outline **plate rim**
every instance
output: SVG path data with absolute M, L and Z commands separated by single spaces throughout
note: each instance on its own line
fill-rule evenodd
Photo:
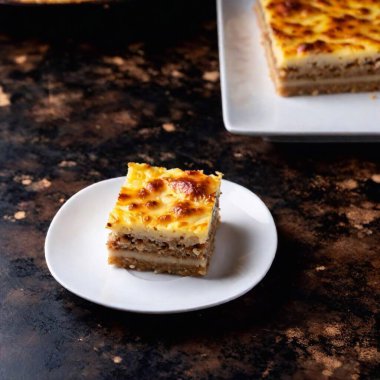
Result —
M 87 191 L 91 188 L 103 184 L 125 180 L 125 176 L 121 176 L 107 179 L 93 183 L 81 189 L 75 193 L 58 209 L 51 222 L 45 237 L 44 250 L 46 264 L 53 278 L 65 289 L 76 296 L 100 306 L 116 310 L 144 314 L 152 314 L 156 315 L 163 314 L 176 314 L 212 308 L 229 302 L 242 296 L 250 291 L 262 281 L 269 271 L 272 266 L 275 259 L 278 247 L 278 233 L 274 219 L 269 209 L 259 196 L 247 188 L 232 181 L 222 179 L 222 182 L 228 183 L 239 188 L 244 191 L 248 192 L 254 198 L 256 202 L 259 202 L 265 211 L 269 218 L 269 222 L 273 238 L 273 247 L 271 252 L 265 254 L 270 255 L 265 270 L 246 288 L 229 297 L 223 299 L 192 307 L 180 308 L 173 308 L 165 310 L 152 310 L 134 307 L 130 308 L 114 303 L 113 304 L 94 299 L 86 295 L 67 284 L 62 281 L 57 273 L 54 269 L 54 266 L 49 258 L 49 253 L 51 241 L 51 235 L 54 228 L 58 222 L 61 213 L 83 192 Z

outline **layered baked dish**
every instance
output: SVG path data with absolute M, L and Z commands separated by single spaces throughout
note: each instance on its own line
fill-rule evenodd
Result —
M 120 267 L 144 271 L 164 272 L 173 274 L 202 276 L 206 274 L 214 248 L 214 243 L 216 231 L 219 220 L 219 199 L 222 174 L 208 175 L 199 170 L 166 169 L 162 167 L 155 167 L 147 164 L 129 163 L 127 177 L 120 191 L 115 205 L 109 216 L 107 227 L 110 231 L 107 244 L 108 248 L 108 262 Z
M 380 90 L 380 1 L 368 0 L 257 0 L 255 8 L 262 31 L 264 44 L 272 78 L 278 93 L 284 96 L 327 93 L 372 91 Z

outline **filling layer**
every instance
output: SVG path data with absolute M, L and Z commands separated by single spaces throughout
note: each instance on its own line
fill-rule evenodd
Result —
M 110 249 L 119 250 L 125 250 L 134 251 L 138 253 L 149 252 L 154 252 L 156 256 L 165 256 L 186 257 L 192 257 L 196 258 L 204 256 L 205 252 L 208 250 L 209 242 L 203 244 L 199 244 L 189 247 L 177 243 L 169 242 L 158 242 L 147 239 L 139 239 L 129 235 L 118 236 L 117 234 L 111 233 L 107 244 Z
M 372 76 L 362 76 L 343 78 L 329 77 L 331 78 L 319 78 L 316 80 L 303 79 L 283 80 L 283 84 L 289 87 L 294 86 L 310 86 L 321 85 L 326 84 L 326 85 L 330 84 L 332 85 L 344 83 L 345 84 L 354 84 L 368 82 L 373 82 L 380 81 L 380 75 L 374 75 Z

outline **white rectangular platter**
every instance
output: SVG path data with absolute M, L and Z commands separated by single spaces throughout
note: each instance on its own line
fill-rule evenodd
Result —
M 255 0 L 217 0 L 219 46 L 223 113 L 224 122 L 228 132 L 269 137 L 273 139 L 287 140 L 336 141 L 380 141 L 380 93 L 368 93 L 310 96 L 293 97 L 285 98 L 277 95 L 270 77 L 263 46 L 261 44 L 261 35 L 253 9 Z

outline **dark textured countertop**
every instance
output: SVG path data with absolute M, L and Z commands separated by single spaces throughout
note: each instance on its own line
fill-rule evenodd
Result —
M 7 379 L 309 379 L 379 379 L 380 203 L 380 148 L 378 144 L 300 144 L 277 144 L 251 137 L 231 135 L 224 129 L 221 108 L 214 2 L 132 2 L 104 6 L 0 8 L 0 355 L 0 379 Z M 143 161 L 169 167 L 200 168 L 208 172 L 218 170 L 224 172 L 226 178 L 248 187 L 265 201 L 275 218 L 279 235 L 279 248 L 272 268 L 260 284 L 241 298 L 213 309 L 177 315 L 144 315 L 112 310 L 88 302 L 66 291 L 50 275 L 44 259 L 44 239 L 50 222 L 62 203 L 80 189 L 99 180 L 124 175 L 127 161 Z

